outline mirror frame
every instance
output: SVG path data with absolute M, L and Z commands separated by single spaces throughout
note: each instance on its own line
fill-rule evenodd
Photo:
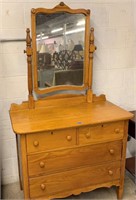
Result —
M 34 9 L 34 7 L 31 11 L 31 18 L 32 42 L 32 47 L 33 51 L 32 56 L 33 74 L 33 88 L 35 93 L 40 94 L 44 94 L 56 91 L 65 90 L 84 90 L 88 89 L 89 75 L 89 45 L 90 27 L 90 10 L 82 9 L 72 9 L 70 8 L 62 2 L 60 4 L 51 9 L 43 8 L 38 8 Z M 50 88 L 41 89 L 38 87 L 38 83 L 37 64 L 37 58 L 36 35 L 36 15 L 40 13 L 50 14 L 54 13 L 58 13 L 60 12 L 65 12 L 73 14 L 84 14 L 85 16 L 85 37 L 84 44 L 85 42 L 84 55 L 84 63 L 83 70 L 84 68 L 83 75 L 83 85 L 79 86 L 71 85 L 63 85 L 48 87 Z

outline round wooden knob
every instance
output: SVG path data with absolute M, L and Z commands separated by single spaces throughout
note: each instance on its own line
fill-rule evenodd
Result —
M 91 135 L 89 134 L 91 133 L 86 133 L 86 138 L 89 139 Z
M 40 186 L 42 190 L 45 190 L 46 186 L 45 188 L 45 184 L 41 184 Z
M 34 141 L 33 144 L 36 148 L 39 144 L 39 142 L 38 141 Z
M 66 137 L 68 141 L 71 141 L 72 139 L 72 135 L 71 137 L 70 135 Z
M 108 172 L 111 177 L 113 175 L 113 171 L 112 170 L 108 170 L 110 171 Z
M 109 151 L 112 156 L 114 153 L 114 149 L 110 149 Z
M 41 168 L 44 168 L 45 167 L 45 163 L 41 161 L 39 164 Z
M 116 130 L 115 128 L 115 133 L 117 133 L 117 135 L 120 131 L 121 130 L 117 128 Z

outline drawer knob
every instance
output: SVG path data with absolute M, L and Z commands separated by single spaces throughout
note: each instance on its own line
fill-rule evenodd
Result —
M 112 156 L 114 153 L 114 149 L 110 149 L 109 151 Z
M 110 171 L 108 172 L 111 177 L 113 175 L 113 171 L 112 170 L 108 170 Z
M 86 138 L 89 139 L 90 137 L 90 133 L 86 133 Z
M 40 186 L 42 190 L 45 190 L 46 186 L 45 188 L 45 184 L 41 184 Z
M 67 141 L 71 141 L 72 140 L 72 136 L 68 135 L 70 136 L 65 137 L 67 138 Z
M 120 131 L 121 130 L 117 128 L 116 130 L 115 128 L 115 133 L 117 133 L 117 135 Z
M 39 144 L 39 142 L 38 141 L 34 141 L 33 144 L 36 148 Z
M 39 164 L 41 168 L 44 168 L 45 167 L 45 163 L 41 161 Z

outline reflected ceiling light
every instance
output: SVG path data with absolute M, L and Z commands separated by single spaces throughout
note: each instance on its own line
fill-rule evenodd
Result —
M 36 38 L 37 41 L 45 39 L 48 39 L 50 37 L 46 36 L 41 38 Z
M 49 37 L 50 36 L 46 36 L 42 37 L 42 39 L 48 39 Z
M 62 28 L 57 28 L 59 29 L 55 29 L 50 32 L 52 33 L 58 32 L 64 29 Z
M 68 31 L 66 31 L 65 35 L 66 33 L 66 35 L 74 33 L 81 32 L 85 30 L 85 28 L 77 28 L 79 29 L 75 29 Z
M 78 26 L 83 25 L 85 24 L 85 20 L 83 20 L 79 21 L 76 25 Z
M 40 38 L 36 38 L 37 41 L 40 41 L 42 39 Z
M 38 33 L 37 37 L 43 36 L 45 34 L 43 33 L 39 34 Z

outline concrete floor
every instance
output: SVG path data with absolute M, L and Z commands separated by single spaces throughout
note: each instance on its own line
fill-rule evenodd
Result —
M 98 199 L 109 200 L 113 200 L 117 199 L 116 196 L 116 188 L 114 187 L 110 188 L 103 188 L 97 189 L 93 191 L 87 193 L 83 193 L 77 196 L 71 196 L 66 199 L 90 199 L 94 200 Z M 2 187 L 2 199 L 23 199 L 23 193 L 24 192 L 20 191 L 19 183 L 16 183 L 12 184 L 6 185 Z M 136 199 L 136 186 L 133 181 L 129 178 L 128 174 L 126 174 L 125 178 L 124 193 L 123 200 L 132 200 Z

